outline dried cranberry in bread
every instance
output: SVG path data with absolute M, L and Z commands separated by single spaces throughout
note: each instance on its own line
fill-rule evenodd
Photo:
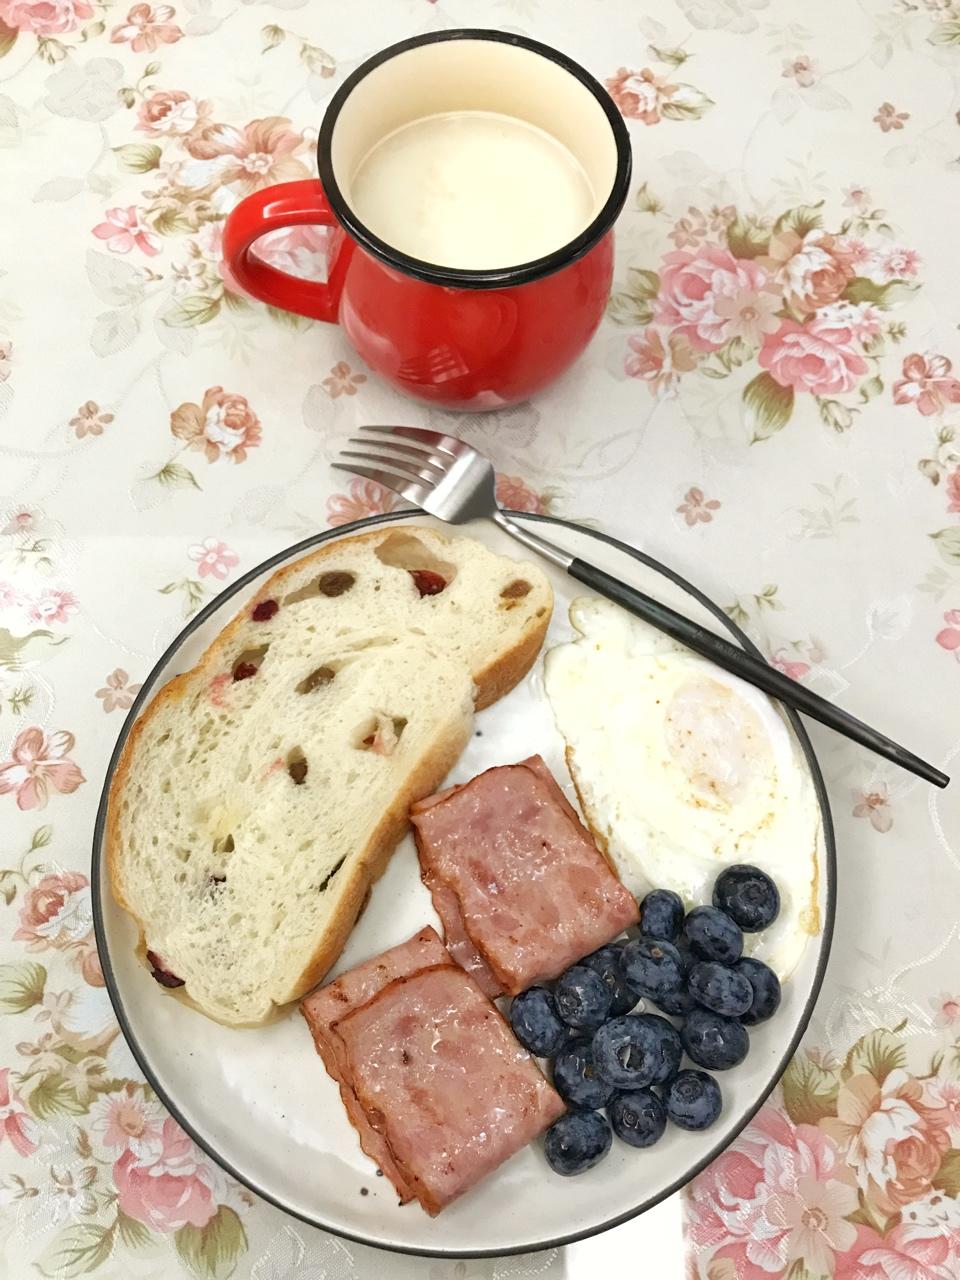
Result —
M 135 916 L 155 966 L 198 1010 L 229 1025 L 265 1022 L 320 981 L 341 952 L 372 882 L 380 875 L 406 826 L 409 804 L 435 790 L 470 738 L 473 708 L 487 706 L 512 688 L 530 668 L 541 646 L 552 608 L 552 589 L 540 568 L 496 555 L 480 542 L 418 526 L 394 526 L 333 542 L 274 574 L 207 650 L 195 669 L 175 678 L 159 693 L 130 732 L 111 790 L 108 824 L 108 861 L 114 896 Z

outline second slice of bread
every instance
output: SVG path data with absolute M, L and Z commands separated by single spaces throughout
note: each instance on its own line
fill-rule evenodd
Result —
M 200 1010 L 228 1024 L 259 1024 L 315 985 L 338 957 L 369 889 L 406 827 L 409 804 L 437 787 L 470 737 L 473 707 L 488 705 L 523 677 L 538 653 L 553 608 L 550 585 L 538 567 L 499 557 L 472 539 L 450 538 L 416 525 L 339 540 L 274 575 L 190 672 L 176 678 L 157 696 L 130 733 L 111 792 L 107 843 L 111 880 L 117 900 L 137 917 L 145 945 Z

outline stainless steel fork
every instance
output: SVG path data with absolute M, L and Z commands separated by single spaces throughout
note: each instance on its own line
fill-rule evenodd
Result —
M 361 427 L 362 436 L 352 438 L 334 467 L 374 481 L 395 492 L 437 518 L 457 525 L 478 518 L 490 518 L 507 534 L 593 590 L 609 598 L 679 642 L 764 691 L 937 786 L 947 787 L 948 776 L 884 735 L 736 645 L 586 561 L 572 555 L 512 519 L 499 507 L 495 492 L 495 473 L 492 464 L 473 448 L 451 436 L 427 429 L 404 426 L 369 425 Z

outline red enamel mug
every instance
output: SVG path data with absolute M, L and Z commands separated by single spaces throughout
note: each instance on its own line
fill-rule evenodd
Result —
M 364 361 L 397 389 L 441 407 L 474 411 L 503 407 L 526 399 L 560 375 L 584 349 L 600 321 L 612 285 L 613 224 L 625 201 L 632 167 L 629 140 L 624 121 L 604 88 L 572 59 L 532 39 L 493 30 L 445 30 L 403 41 L 384 50 L 359 67 L 334 94 L 324 117 L 318 139 L 319 179 L 281 184 L 253 194 L 231 211 L 224 228 L 224 257 L 237 282 L 253 297 L 280 309 L 341 325 Z M 327 279 L 323 282 L 294 278 L 257 258 L 255 242 L 270 231 L 308 224 L 327 226 Z

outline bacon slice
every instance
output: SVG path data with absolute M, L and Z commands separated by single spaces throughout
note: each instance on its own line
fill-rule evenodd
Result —
M 530 1055 L 520 1045 L 494 1005 L 460 967 L 448 962 L 395 978 L 364 1004 L 332 1024 L 342 1043 L 355 1096 L 389 1152 L 392 1164 L 426 1211 L 434 1215 L 509 1158 L 556 1120 L 565 1107 Z
M 422 878 L 431 894 L 434 906 L 442 922 L 444 931 L 444 944 L 449 954 L 476 982 L 485 995 L 493 999 L 503 993 L 503 986 L 475 945 L 466 930 L 457 894 L 442 881 L 425 872 Z
M 615 876 L 541 758 L 537 755 L 519 764 L 490 769 L 466 784 L 416 803 L 411 812 L 423 876 L 444 925 L 448 944 L 459 963 L 480 979 L 486 969 L 501 990 L 514 995 L 536 983 L 557 977 L 567 966 L 609 941 L 639 918 L 636 901 Z M 493 981 L 483 980 L 484 990 L 493 994 Z
M 356 967 L 329 984 L 310 994 L 301 1001 L 300 1009 L 310 1028 L 317 1049 L 330 1076 L 337 1082 L 345 1109 L 358 1134 L 362 1150 L 377 1163 L 396 1188 L 402 1202 L 411 1200 L 415 1193 L 394 1161 L 385 1140 L 370 1123 L 354 1091 L 343 1043 L 334 1029 L 334 1023 L 372 998 L 392 981 L 428 966 L 449 963 L 449 956 L 435 931 L 428 926 L 407 941 Z

